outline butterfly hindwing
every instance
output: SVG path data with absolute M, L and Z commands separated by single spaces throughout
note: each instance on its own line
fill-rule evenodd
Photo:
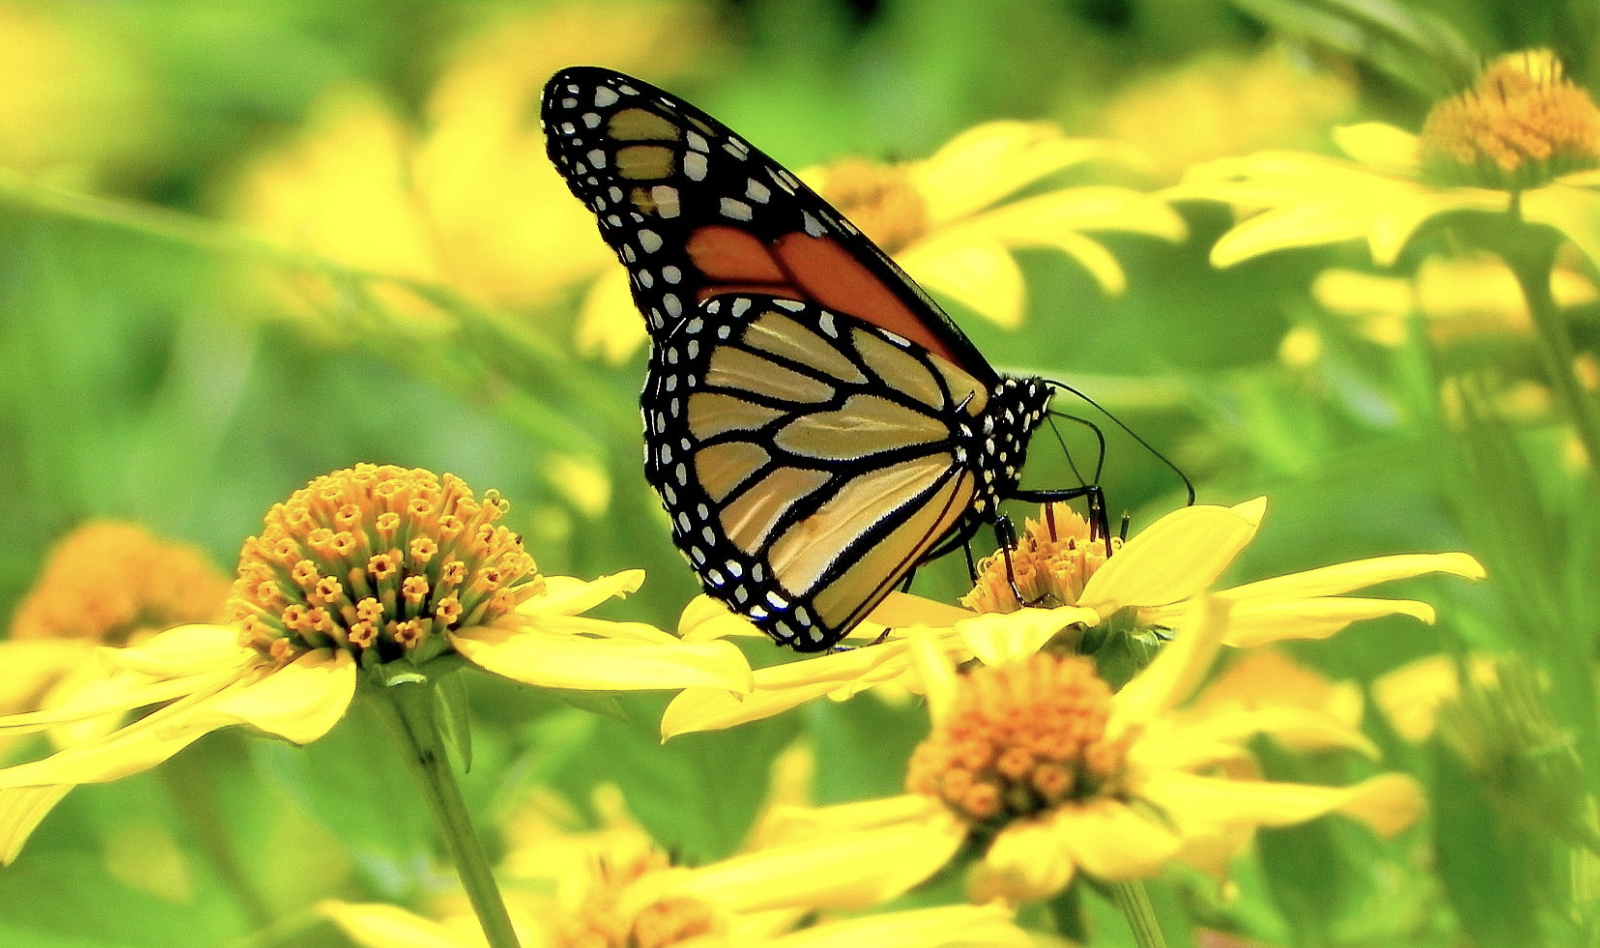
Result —
M 858 229 L 793 174 L 699 109 L 644 82 L 598 67 L 569 67 L 552 78 L 544 91 L 543 114 L 549 154 L 577 197 L 596 214 L 602 235 L 629 270 L 633 296 L 654 339 L 670 329 L 698 304 L 720 294 L 762 294 L 808 301 L 886 328 L 959 365 L 989 385 L 997 378 L 991 367 L 937 305 Z
M 978 485 L 974 472 L 962 462 L 981 429 L 991 395 L 981 383 L 948 361 L 862 321 L 806 303 L 769 297 L 723 296 L 710 300 L 660 343 L 647 380 L 647 477 L 657 489 L 673 522 L 673 537 L 711 592 L 783 643 L 807 651 L 836 643 L 971 508 Z M 877 382 L 887 372 L 903 383 L 888 391 Z

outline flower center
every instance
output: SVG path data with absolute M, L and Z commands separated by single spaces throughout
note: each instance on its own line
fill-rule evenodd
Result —
M 1028 519 L 1018 545 L 1009 552 L 1010 570 L 1008 575 L 1006 553 L 998 552 L 982 560 L 974 589 L 960 600 L 964 607 L 982 613 L 1011 613 L 1027 605 L 1058 606 L 1075 604 L 1088 580 L 1106 560 L 1106 544 L 1102 538 L 1095 537 L 1088 521 L 1065 503 L 1053 503 L 1042 507 L 1042 521 Z M 1112 538 L 1111 551 L 1121 549 L 1121 538 Z M 1011 588 L 1011 577 L 1015 578 L 1016 592 Z M 1020 603 L 1015 592 L 1023 594 Z
M 443 632 L 490 625 L 510 614 L 519 602 L 543 589 L 543 581 L 517 535 L 495 523 L 510 506 L 492 490 L 479 503 L 461 479 L 417 469 L 362 464 L 317 478 L 267 513 L 263 534 L 246 541 L 228 608 L 228 620 L 241 623 L 244 642 L 281 664 L 310 649 L 336 647 L 359 653 L 374 647 L 384 662 L 405 654 L 424 661 L 448 648 Z
M 1547 49 L 1516 52 L 1496 59 L 1485 68 L 1473 89 L 1436 104 L 1426 119 L 1418 147 L 1426 176 L 1440 184 L 1477 186 L 1513 190 L 1538 186 L 1559 175 L 1600 166 L 1600 112 L 1587 91 L 1566 80 L 1560 61 Z
M 1068 802 L 1116 792 L 1125 757 L 1128 739 L 1108 740 L 1105 735 L 1112 689 L 1096 675 L 1089 658 L 1038 653 L 1026 661 L 1003 666 L 977 668 L 963 678 L 950 712 L 912 756 L 907 783 L 909 791 L 936 796 L 976 827 L 995 828 Z
M 668 868 L 670 862 L 663 854 L 651 852 L 620 862 L 603 862 L 598 867 L 590 889 L 579 908 L 556 922 L 553 942 L 559 948 L 665 948 L 719 932 L 721 928 L 714 910 L 705 902 L 686 896 L 666 896 L 635 911 L 623 909 L 625 889 L 647 873 Z
M 128 645 L 163 629 L 180 624 L 217 621 L 227 595 L 227 579 L 198 548 L 162 541 L 141 527 L 128 523 L 104 521 L 85 524 L 63 538 L 51 553 L 35 585 L 17 609 L 11 630 L 14 639 L 77 638 L 108 645 Z
M 828 167 L 820 192 L 883 250 L 892 255 L 919 239 L 928 231 L 923 199 L 912 185 L 907 167 L 879 164 L 855 158 L 843 160 Z

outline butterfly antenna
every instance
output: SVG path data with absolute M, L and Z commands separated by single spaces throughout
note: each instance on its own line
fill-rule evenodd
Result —
M 1086 485 L 1098 484 L 1104 465 L 1106 453 L 1106 441 L 1104 433 L 1100 427 L 1088 419 L 1062 412 L 1050 411 L 1048 417 L 1052 433 L 1061 447 L 1070 469 L 1079 482 Z M 1081 426 L 1089 430 L 1094 435 L 1097 445 L 1097 457 L 1093 478 L 1085 478 L 1079 469 L 1071 451 L 1055 422 L 1058 418 Z
M 1069 393 L 1096 409 L 1175 474 L 1182 482 L 1186 488 L 1188 505 L 1193 505 L 1197 497 L 1196 490 L 1192 482 L 1177 465 L 1154 447 L 1124 422 L 1084 393 L 1067 384 L 1052 380 L 1045 380 L 1051 388 Z M 1104 440 L 1103 435 L 1099 437 L 1102 460 L 1104 455 Z M 1069 415 L 1061 415 L 1070 420 L 1081 420 Z M 1091 426 L 1100 435 L 1098 428 Z

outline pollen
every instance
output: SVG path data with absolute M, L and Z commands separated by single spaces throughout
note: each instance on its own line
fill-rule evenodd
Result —
M 227 578 L 198 548 L 162 540 L 136 524 L 113 521 L 92 521 L 67 534 L 51 552 L 35 584 L 18 607 L 12 625 L 13 639 L 74 638 L 106 645 L 127 645 L 164 629 L 180 624 L 219 621 L 227 595 Z
M 1600 112 L 1587 90 L 1567 81 L 1560 61 L 1547 49 L 1516 52 L 1496 59 L 1485 68 L 1472 89 L 1436 104 L 1425 121 L 1419 145 L 1425 175 L 1438 183 L 1516 190 L 1539 186 L 1560 175 L 1600 166 Z
M 241 625 L 244 642 L 277 663 L 291 660 L 309 649 L 342 648 L 359 654 L 374 648 L 383 662 L 407 653 L 414 659 L 432 657 L 449 647 L 444 633 L 495 624 L 544 586 L 518 536 L 498 522 L 510 507 L 494 490 L 479 500 L 461 479 L 417 469 L 362 464 L 318 478 L 269 511 L 262 534 L 245 542 L 226 618 Z
M 928 230 L 924 200 L 911 183 L 909 169 L 903 166 L 885 165 L 853 157 L 827 167 L 821 193 L 883 250 L 892 255 L 924 236 Z
M 908 790 L 937 797 L 975 827 L 995 830 L 1012 821 L 1035 816 L 1063 804 L 1117 793 L 1126 755 L 1126 740 L 1106 737 L 1112 692 L 1087 658 L 1038 653 L 1027 661 L 1005 666 L 976 668 L 962 679 L 954 703 L 935 730 L 915 751 L 908 769 Z
M 634 907 L 626 896 L 629 886 L 647 874 L 669 868 L 669 860 L 658 852 L 642 852 L 632 857 L 603 862 L 597 865 L 581 904 L 573 911 L 554 922 L 552 944 L 558 948 L 667 948 L 720 933 L 724 927 L 714 909 L 707 903 L 690 897 L 669 895 L 640 907 Z
M 1045 504 L 1039 521 L 1029 519 L 1015 548 L 982 559 L 974 587 L 960 602 L 964 607 L 982 613 L 1011 613 L 1028 604 L 1051 607 L 1075 604 L 1089 579 L 1107 559 L 1106 540 L 1095 535 L 1088 521 L 1065 503 Z M 1121 538 L 1110 539 L 1112 553 L 1121 548 Z

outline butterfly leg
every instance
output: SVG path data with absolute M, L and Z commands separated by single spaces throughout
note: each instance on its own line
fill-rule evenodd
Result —
M 1111 536 L 1104 492 L 1098 483 L 1075 488 L 1048 490 L 1016 490 L 1007 495 L 1012 499 L 1048 505 L 1054 503 L 1086 498 L 1092 539 L 1103 542 L 1107 556 L 1112 555 Z

